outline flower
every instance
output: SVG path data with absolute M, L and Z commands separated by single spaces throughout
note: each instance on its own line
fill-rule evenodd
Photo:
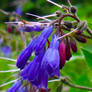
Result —
M 33 61 L 32 61 L 28 64 L 28 66 L 24 68 L 24 70 L 21 73 L 20 75 L 23 77 L 23 80 L 29 80 L 32 85 L 35 85 L 37 88 L 40 88 L 41 87 L 41 82 L 45 80 L 40 80 L 41 76 L 42 75 L 44 79 L 44 76 L 42 74 L 45 72 L 40 71 L 41 70 L 40 67 L 41 67 L 41 62 L 45 52 L 44 50 L 41 50 L 41 52 L 39 53 L 39 55 L 35 56 L 35 58 L 33 59 Z M 41 75 L 40 75 L 41 74 Z
M 32 40 L 32 42 L 30 42 L 30 43 L 21 53 L 18 57 L 17 62 L 17 64 L 16 64 L 18 68 L 23 69 L 25 66 L 33 51 L 35 50 L 35 51 L 37 55 L 45 46 L 45 44 L 48 38 L 52 32 L 53 27 L 51 26 L 49 27 L 44 29 L 42 33 L 39 37 Z
M 59 46 L 59 42 L 56 38 L 58 37 L 55 35 L 54 36 L 52 39 L 50 46 L 47 50 L 42 60 L 42 62 L 41 67 L 45 68 L 46 71 L 50 77 L 56 76 L 54 75 L 60 76 L 59 71 L 59 62 L 60 60 L 58 48 Z
M 41 49 L 44 48 L 48 38 L 51 34 L 53 30 L 53 26 L 48 26 L 50 27 L 45 28 L 42 32 L 40 36 L 38 37 L 38 41 L 36 45 L 35 52 L 37 55 Z
M 35 58 L 28 64 L 29 65 L 25 67 L 23 71 L 22 71 L 20 75 L 23 77 L 23 80 L 28 80 L 30 81 L 32 85 L 34 85 L 38 88 L 42 88 L 42 87 L 46 89 L 48 88 L 48 77 L 54 77 L 56 74 L 59 78 L 60 74 L 59 67 L 59 59 L 60 61 L 58 48 L 59 46 L 59 42 L 56 38 L 58 37 L 54 36 L 51 42 L 50 46 L 46 51 L 46 52 L 42 49 L 39 54 L 35 56 Z
M 17 62 L 17 64 L 16 64 L 18 68 L 23 69 L 25 66 L 32 53 L 35 48 L 36 44 L 35 46 L 36 42 L 36 38 L 32 40 L 29 44 L 21 53 L 18 57 Z
M 28 65 L 28 67 L 27 65 L 21 73 L 21 77 L 22 75 L 23 79 L 27 79 L 31 81 L 32 80 L 34 80 L 39 70 L 41 63 L 42 58 L 44 54 L 44 50 L 43 50 L 38 54 L 40 55 L 34 56 L 36 57 L 32 60 L 34 61 L 31 61 Z

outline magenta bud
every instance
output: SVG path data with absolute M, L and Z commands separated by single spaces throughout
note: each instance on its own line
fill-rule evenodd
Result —
M 70 38 L 70 42 L 71 48 L 73 52 L 77 52 L 77 45 L 74 39 Z
M 66 60 L 69 60 L 70 59 L 72 55 L 70 49 L 70 44 L 68 38 L 66 40 Z
M 59 44 L 59 49 L 60 61 L 60 69 L 65 65 L 66 59 L 66 45 L 63 40 L 62 42 L 61 40 L 60 46 Z
M 75 38 L 80 42 L 85 43 L 87 42 L 85 38 L 81 36 L 79 36 Z

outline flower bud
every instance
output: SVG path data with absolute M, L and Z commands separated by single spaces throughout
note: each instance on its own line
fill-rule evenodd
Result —
M 77 9 L 76 8 L 72 6 L 71 8 L 70 6 L 70 12 L 74 14 L 76 13 Z
M 81 36 L 77 36 L 76 38 L 79 42 L 86 43 L 87 42 L 85 38 Z
M 63 40 L 62 42 L 61 40 L 60 46 L 59 44 L 59 49 L 60 61 L 60 67 L 61 69 L 64 65 L 66 61 L 66 45 Z
M 68 28 L 72 28 L 73 26 L 71 22 L 67 21 L 68 22 L 64 22 L 64 25 Z
M 77 45 L 74 39 L 70 38 L 70 42 L 71 48 L 73 52 L 77 52 Z

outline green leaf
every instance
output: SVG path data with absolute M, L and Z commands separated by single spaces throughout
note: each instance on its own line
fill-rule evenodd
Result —
M 87 50 L 82 48 L 82 51 L 84 56 L 89 68 L 92 70 L 92 53 L 88 51 Z
M 90 79 L 89 78 L 87 70 L 84 74 L 83 74 L 76 80 L 74 84 L 81 85 L 79 86 L 91 87 Z M 89 92 L 86 90 L 74 88 L 70 88 L 69 92 Z

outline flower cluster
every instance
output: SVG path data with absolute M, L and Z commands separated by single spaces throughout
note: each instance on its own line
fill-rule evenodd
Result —
M 33 32 L 31 31 L 41 32 L 41 34 L 40 35 L 33 38 L 30 42 L 27 47 L 23 49 L 19 56 L 18 56 L 16 65 L 20 70 L 20 74 L 19 72 L 20 79 L 14 83 L 14 85 L 10 88 L 9 88 L 7 92 L 31 92 L 27 89 L 30 89 L 25 87 L 30 84 L 38 89 L 42 89 L 48 90 L 48 79 L 51 78 L 57 77 L 58 79 L 60 76 L 60 69 L 62 69 L 68 59 L 69 61 L 72 56 L 72 51 L 75 52 L 77 52 L 77 45 L 76 41 L 84 43 L 86 43 L 86 38 L 92 38 L 92 34 L 88 27 L 86 22 L 85 21 L 83 22 L 78 18 L 76 13 L 77 11 L 78 10 L 74 7 L 72 6 L 68 7 L 64 6 L 61 8 L 65 11 L 64 12 L 60 12 L 60 11 L 57 12 L 53 15 L 58 18 L 55 20 L 51 20 L 47 19 L 48 16 L 43 17 L 39 17 L 40 19 L 44 19 L 43 21 L 33 22 L 29 22 L 24 20 L 18 21 L 17 22 L 16 28 L 20 31 L 23 32 Z M 76 20 L 74 21 L 68 21 L 62 20 L 66 17 L 71 17 Z M 29 59 L 34 52 L 34 57 L 32 61 L 29 61 Z M 89 35 L 87 35 L 83 32 L 86 31 L 87 31 Z M 20 16 L 21 16 L 21 12 L 19 11 L 17 11 Z M 25 80 L 26 84 L 24 86 L 23 83 Z M 48 40 L 52 37 L 51 41 Z M 48 44 L 48 48 L 46 44 L 46 42 Z M 42 92 L 46 92 L 43 90 L 42 90 Z M 21 8 L 19 7 L 18 7 L 19 9 Z M 13 90 L 15 91 L 10 91 Z

